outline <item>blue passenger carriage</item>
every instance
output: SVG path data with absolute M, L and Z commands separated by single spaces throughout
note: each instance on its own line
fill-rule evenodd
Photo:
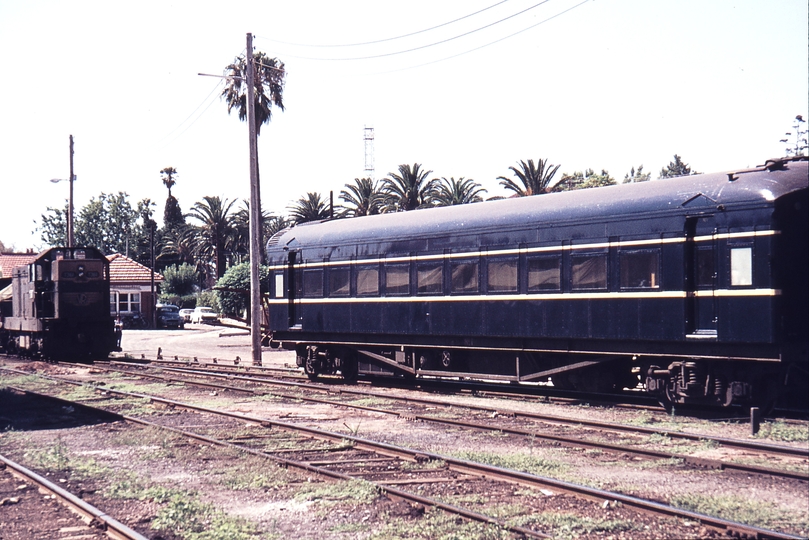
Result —
M 297 351 L 298 363 L 312 376 L 338 372 L 350 379 L 358 374 L 475 377 L 516 382 L 552 380 L 556 387 L 603 391 L 641 385 L 667 403 L 721 404 L 770 402 L 787 387 L 805 397 L 807 373 L 807 162 L 805 158 L 771 160 L 757 168 L 449 207 L 304 224 L 281 231 L 268 242 L 267 255 L 271 270 L 270 327 L 274 342 Z

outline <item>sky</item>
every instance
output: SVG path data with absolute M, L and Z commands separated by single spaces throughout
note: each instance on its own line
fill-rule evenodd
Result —
M 546 159 L 563 173 L 605 169 L 618 180 L 640 164 L 655 177 L 678 153 L 695 171 L 714 172 L 748 167 L 785 154 L 784 133 L 792 130 L 796 114 L 809 119 L 807 0 L 502 0 L 381 2 L 377 0 L 239 1 L 230 2 L 147 0 L 137 2 L 0 0 L 0 158 L 0 243 L 17 250 L 45 248 L 37 228 L 48 207 L 64 207 L 69 185 L 48 180 L 69 178 L 69 135 L 74 135 L 75 211 L 102 193 L 126 192 L 133 207 L 143 198 L 152 199 L 160 223 L 167 194 L 159 170 L 172 165 L 179 172 L 172 192 L 185 212 L 206 195 L 240 200 L 249 198 L 248 129 L 218 96 L 224 81 L 198 73 L 219 75 L 246 48 L 246 33 L 254 34 L 254 48 L 286 63 L 285 111 L 276 110 L 258 139 L 263 208 L 279 215 L 306 192 L 334 193 L 335 203 L 343 186 L 359 177 L 383 178 L 402 164 L 419 163 L 435 177 L 472 178 L 488 190 L 487 196 L 507 194 L 497 181 L 521 160 Z M 373 172 L 366 171 L 365 127 L 374 127 Z

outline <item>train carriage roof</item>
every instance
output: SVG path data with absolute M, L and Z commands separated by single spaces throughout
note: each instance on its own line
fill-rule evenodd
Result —
M 572 223 L 628 215 L 657 214 L 696 205 L 724 206 L 728 208 L 741 205 L 768 204 L 782 196 L 807 187 L 809 183 L 809 170 L 806 158 L 790 159 L 769 160 L 766 165 L 753 169 L 691 176 L 545 194 L 541 196 L 521 197 L 479 203 L 301 224 L 279 233 L 267 244 L 276 248 L 304 246 L 335 246 L 367 242 L 395 240 L 403 236 L 420 237 L 525 228 L 525 223 Z

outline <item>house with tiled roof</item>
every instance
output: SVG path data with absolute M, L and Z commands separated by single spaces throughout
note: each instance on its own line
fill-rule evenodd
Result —
M 151 320 L 154 302 L 151 290 L 151 283 L 152 271 L 147 267 L 119 253 L 115 253 L 107 256 L 110 263 L 110 311 L 113 316 L 127 316 L 138 312 L 147 320 Z M 154 272 L 155 294 L 159 294 L 157 288 L 164 278 L 160 273 Z
M 9 284 L 12 276 L 12 269 L 17 266 L 30 264 L 38 255 L 34 253 L 0 253 L 0 280 L 9 280 Z

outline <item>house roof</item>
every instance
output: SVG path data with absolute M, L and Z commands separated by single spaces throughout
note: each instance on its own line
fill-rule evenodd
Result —
M 149 283 L 151 278 L 151 272 L 149 268 L 119 253 L 115 253 L 107 256 L 110 263 L 110 277 L 111 283 Z M 163 276 L 159 273 L 155 272 L 155 282 L 163 282 Z
M 19 253 L 0 253 L 0 278 L 12 278 L 12 269 L 17 266 L 29 264 L 36 259 L 38 255 L 35 253 L 27 253 L 23 254 Z

